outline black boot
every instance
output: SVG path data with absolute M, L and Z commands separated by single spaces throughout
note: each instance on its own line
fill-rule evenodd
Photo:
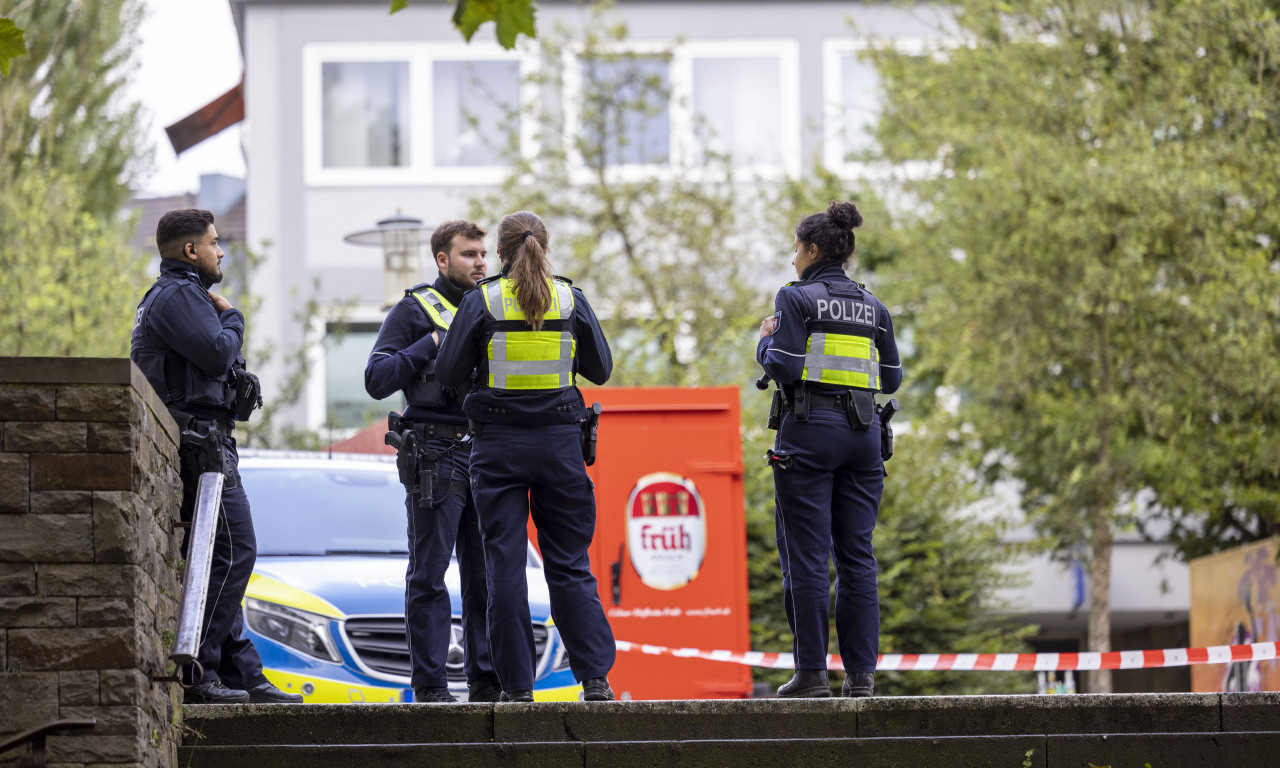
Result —
M 842 697 L 852 697 L 856 698 L 873 696 L 874 691 L 874 673 L 860 672 L 848 673 L 842 685 L 841 693 Z
M 250 702 L 255 703 L 303 703 L 303 695 L 283 691 L 268 681 L 264 681 L 258 685 L 247 689 Z
M 777 695 L 782 698 L 823 698 L 832 696 L 826 670 L 797 670 L 792 679 L 778 688 Z
M 198 683 L 184 691 L 184 704 L 231 704 L 248 703 L 250 699 L 250 693 L 244 690 L 227 688 L 220 680 Z

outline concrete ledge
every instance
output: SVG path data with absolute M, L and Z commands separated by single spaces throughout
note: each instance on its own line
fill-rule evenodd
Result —
M 184 705 L 184 724 L 193 731 L 184 741 L 184 745 L 307 745 L 406 744 L 428 743 L 447 744 L 488 743 L 493 740 L 494 704 L 427 705 L 401 704 L 370 704 L 354 705 L 312 704 L 305 705 Z
M 341 766 L 345 768 L 384 768 L 389 765 L 420 766 L 446 766 L 450 768 L 487 768 L 519 766 L 523 768 L 584 768 L 584 744 L 544 743 L 525 744 L 442 744 L 438 743 L 383 745 L 279 746 L 239 746 L 191 748 L 183 747 L 178 750 L 178 765 L 188 768 L 314 768 L 318 766 Z
M 1087 733 L 1209 732 L 1223 729 L 1219 694 L 1116 694 L 1112 695 L 1049 695 L 938 697 L 889 697 L 866 699 L 859 712 L 857 735 L 861 737 L 954 736 L 982 733 L 988 735 Z
M 552 702 L 531 704 L 223 706 L 185 706 L 185 721 L 199 736 L 187 738 L 187 744 L 218 746 L 262 744 L 278 745 L 472 743 L 673 742 L 751 740 L 928 738 L 1074 735 L 1078 734 L 1280 732 L 1280 693 L 1249 694 L 1158 694 L 1051 696 L 995 696 L 788 700 L 617 702 Z
M 1078 768 L 1089 765 L 1110 766 L 1201 766 L 1208 768 L 1268 768 L 1280 761 L 1280 732 L 1263 732 L 1210 733 L 1204 734 L 1139 734 L 1048 737 L 1046 768 Z
M 129 384 L 134 381 L 131 369 L 135 366 L 129 358 L 4 357 L 0 357 L 0 382 L 19 384 Z

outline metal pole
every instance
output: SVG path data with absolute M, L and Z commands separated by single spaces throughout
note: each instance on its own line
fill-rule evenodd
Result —
M 206 472 L 201 474 L 198 482 L 197 495 L 189 542 L 174 649 L 169 657 L 180 667 L 193 661 L 197 655 L 203 628 L 203 620 L 208 590 L 212 556 L 225 476 L 217 472 Z

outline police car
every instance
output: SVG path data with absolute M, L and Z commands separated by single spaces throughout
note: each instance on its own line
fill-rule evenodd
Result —
M 392 458 L 380 456 L 243 450 L 239 468 L 250 502 L 258 544 L 257 562 L 244 599 L 245 632 L 261 656 L 265 675 L 282 690 L 302 694 L 306 702 L 407 702 L 413 700 L 404 615 L 405 577 L 408 557 L 404 495 Z M 526 568 L 536 655 L 535 700 L 577 700 L 582 690 L 569 669 L 569 660 L 551 618 L 548 593 L 540 559 L 531 545 Z M 445 577 L 453 606 L 453 629 L 447 665 L 450 689 L 459 700 L 466 700 L 458 568 L 455 560 Z

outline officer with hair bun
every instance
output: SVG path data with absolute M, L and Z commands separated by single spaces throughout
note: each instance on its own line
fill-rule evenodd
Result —
M 782 390 L 783 405 L 775 447 L 768 454 L 775 480 L 776 534 L 783 580 L 785 610 L 794 636 L 795 675 L 776 692 L 783 698 L 831 697 L 827 671 L 829 582 L 828 552 L 834 555 L 837 576 L 835 605 L 838 646 L 846 675 L 841 694 L 848 697 L 872 696 L 878 651 L 879 615 L 875 561 L 872 540 L 884 479 L 880 419 L 873 394 L 895 392 L 901 383 L 902 373 L 890 315 L 882 303 L 844 272 L 856 246 L 853 231 L 863 220 L 853 203 L 833 201 L 825 211 L 805 217 L 796 228 L 793 264 L 800 279 L 783 287 L 775 298 L 775 314 L 762 320 L 756 359 Z
M 582 291 L 552 273 L 547 258 L 549 235 L 541 218 L 523 210 L 506 216 L 497 227 L 497 251 L 503 267 L 500 275 L 482 281 L 464 297 L 436 361 L 436 373 L 444 386 L 458 386 L 477 370 L 476 387 L 464 398 L 463 409 L 473 426 L 471 485 L 481 526 L 489 577 L 488 625 L 493 664 L 502 685 L 501 702 L 531 702 L 536 662 L 526 585 L 527 521 L 532 513 L 544 562 L 553 618 L 567 650 L 574 677 L 582 683 L 586 702 L 614 699 L 606 676 L 615 662 L 616 644 L 599 598 L 588 555 L 595 528 L 596 510 L 592 484 L 586 472 L 582 424 L 589 423 L 576 376 L 604 385 L 612 370 L 612 356 L 603 332 Z

